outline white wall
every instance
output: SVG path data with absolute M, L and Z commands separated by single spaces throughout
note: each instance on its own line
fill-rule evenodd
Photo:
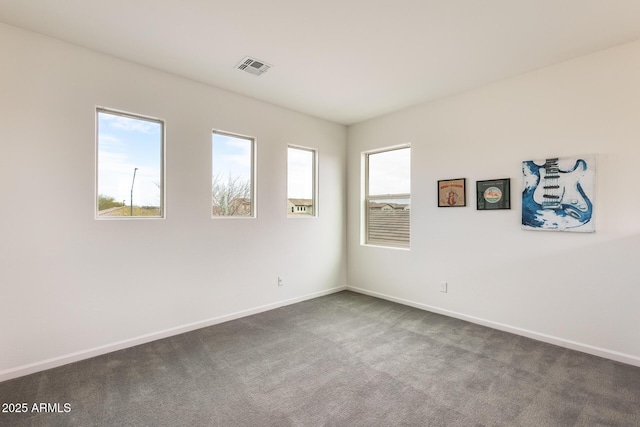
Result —
M 348 133 L 348 286 L 376 295 L 468 319 L 640 366 L 640 200 L 638 196 L 640 151 L 640 41 L 594 54 L 350 127 Z M 582 154 L 597 154 L 596 234 L 521 231 L 521 161 Z M 412 144 L 412 227 L 410 251 L 361 246 L 359 235 L 361 223 L 361 152 L 407 142 Z M 475 181 L 511 177 L 512 209 L 503 211 L 476 211 Z M 436 180 L 467 177 L 467 208 L 437 208 Z M 449 282 L 449 293 L 439 293 L 439 281 Z
M 187 329 L 331 291 L 346 284 L 346 128 L 341 126 L 0 24 L 0 191 L 2 232 L 0 250 L 0 380 Z M 166 220 L 94 220 L 95 181 L 95 106 L 101 106 L 166 119 Z M 257 137 L 257 219 L 210 219 L 211 133 L 213 128 Z M 287 219 L 286 174 L 287 143 L 318 148 L 320 167 L 319 218 Z M 277 275 L 284 276 L 285 286 L 277 287 Z

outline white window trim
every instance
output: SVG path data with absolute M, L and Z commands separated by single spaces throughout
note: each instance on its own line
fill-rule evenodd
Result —
M 361 245 L 372 247 L 403 250 L 410 251 L 411 238 L 408 244 L 395 244 L 374 240 L 369 240 L 369 211 L 368 207 L 369 201 L 392 199 L 407 199 L 411 200 L 411 193 L 387 194 L 383 195 L 369 196 L 369 156 L 381 153 L 402 149 L 411 148 L 411 144 L 407 143 L 368 151 L 362 153 L 362 161 L 361 165 L 363 173 L 361 190 L 363 195 L 361 202 L 361 219 L 362 223 L 361 232 Z M 412 214 L 410 211 L 410 222 Z
M 95 183 L 94 206 L 94 219 L 104 221 L 114 220 L 118 221 L 127 220 L 162 220 L 166 218 L 166 213 L 167 209 L 166 202 L 165 174 L 166 154 L 166 120 L 159 118 L 100 106 L 95 106 Z M 141 120 L 143 120 L 160 123 L 162 127 L 161 136 L 161 154 L 160 177 L 160 216 L 99 216 L 98 205 L 99 190 L 98 188 L 99 166 L 99 121 L 98 119 L 99 113 L 103 113 Z
M 216 134 L 237 138 L 250 140 L 251 142 L 251 186 L 251 214 L 247 216 L 235 215 L 213 215 L 211 202 L 210 204 L 211 218 L 217 220 L 247 220 L 257 218 L 257 149 L 258 146 L 256 137 L 217 129 L 212 129 L 211 135 Z M 213 165 L 212 161 L 213 157 L 213 147 L 210 143 L 211 153 L 209 157 L 211 159 L 210 166 L 210 176 L 213 177 Z M 212 189 L 210 186 L 210 197 Z
M 318 200 L 319 190 L 318 183 L 319 179 L 319 152 L 317 149 L 298 145 L 288 144 L 286 149 L 290 148 L 312 152 L 313 154 L 313 164 L 312 191 L 313 215 L 293 215 L 287 210 L 287 218 L 315 218 L 319 217 L 319 204 Z M 287 189 L 288 187 L 288 155 L 287 157 Z M 288 199 L 288 189 L 287 191 L 287 201 Z

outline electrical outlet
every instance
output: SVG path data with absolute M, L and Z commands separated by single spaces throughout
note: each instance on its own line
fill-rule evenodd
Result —
M 440 292 L 445 293 L 449 292 L 448 291 L 447 282 L 443 281 L 441 282 L 440 283 Z
M 278 276 L 277 281 L 278 286 L 284 286 L 284 282 L 282 277 L 280 276 Z

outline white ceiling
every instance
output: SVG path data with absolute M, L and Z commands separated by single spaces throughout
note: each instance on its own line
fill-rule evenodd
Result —
M 634 0 L 214 0 L 0 0 L 0 21 L 171 73 L 342 124 L 351 124 L 498 80 L 640 38 L 640 0 Z M 274 66 L 259 78 L 233 68 L 244 56 L 252 56 Z

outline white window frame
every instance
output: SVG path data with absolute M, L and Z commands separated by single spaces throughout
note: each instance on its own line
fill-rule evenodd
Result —
M 297 145 L 287 144 L 287 202 L 289 199 L 288 188 L 289 180 L 288 159 L 289 161 L 288 152 L 289 148 L 294 149 L 311 152 L 313 156 L 312 161 L 312 198 L 313 214 L 291 214 L 287 208 L 287 218 L 317 218 L 319 215 L 318 190 L 318 176 L 319 154 L 317 149 Z M 306 211 L 306 208 L 303 210 L 299 208 L 295 210 L 301 212 Z
M 361 241 L 363 245 L 410 250 L 410 235 L 407 243 L 382 240 L 373 240 L 369 238 L 369 226 L 370 216 L 369 203 L 377 200 L 400 199 L 408 199 L 411 204 L 411 192 L 407 193 L 388 194 L 371 196 L 369 193 L 369 156 L 401 149 L 411 149 L 411 144 L 403 144 L 369 151 L 362 153 L 363 175 L 363 180 L 362 178 L 364 199 L 362 203 L 362 209 L 363 213 L 362 217 L 364 224 Z M 411 224 L 411 212 L 409 212 L 410 220 L 409 224 Z
M 94 197 L 95 219 L 100 220 L 150 220 L 165 219 L 166 215 L 166 196 L 165 191 L 166 137 L 166 125 L 165 120 L 159 118 L 98 106 L 96 106 L 95 120 L 95 193 Z M 99 113 L 114 115 L 139 120 L 157 123 L 161 125 L 160 170 L 160 216 L 99 216 L 98 204 L 99 192 L 99 138 L 100 134 L 99 123 Z
M 257 138 L 247 135 L 215 129 L 213 129 L 211 134 L 213 139 L 214 134 L 235 138 L 249 140 L 251 143 L 251 154 L 250 165 L 251 175 L 250 179 L 251 187 L 250 195 L 251 203 L 251 211 L 249 215 L 213 215 L 213 205 L 211 202 L 210 205 L 211 219 L 255 219 L 257 216 L 257 154 Z M 213 177 L 213 140 L 211 140 L 211 171 L 210 176 Z M 213 190 L 210 186 L 210 195 Z

